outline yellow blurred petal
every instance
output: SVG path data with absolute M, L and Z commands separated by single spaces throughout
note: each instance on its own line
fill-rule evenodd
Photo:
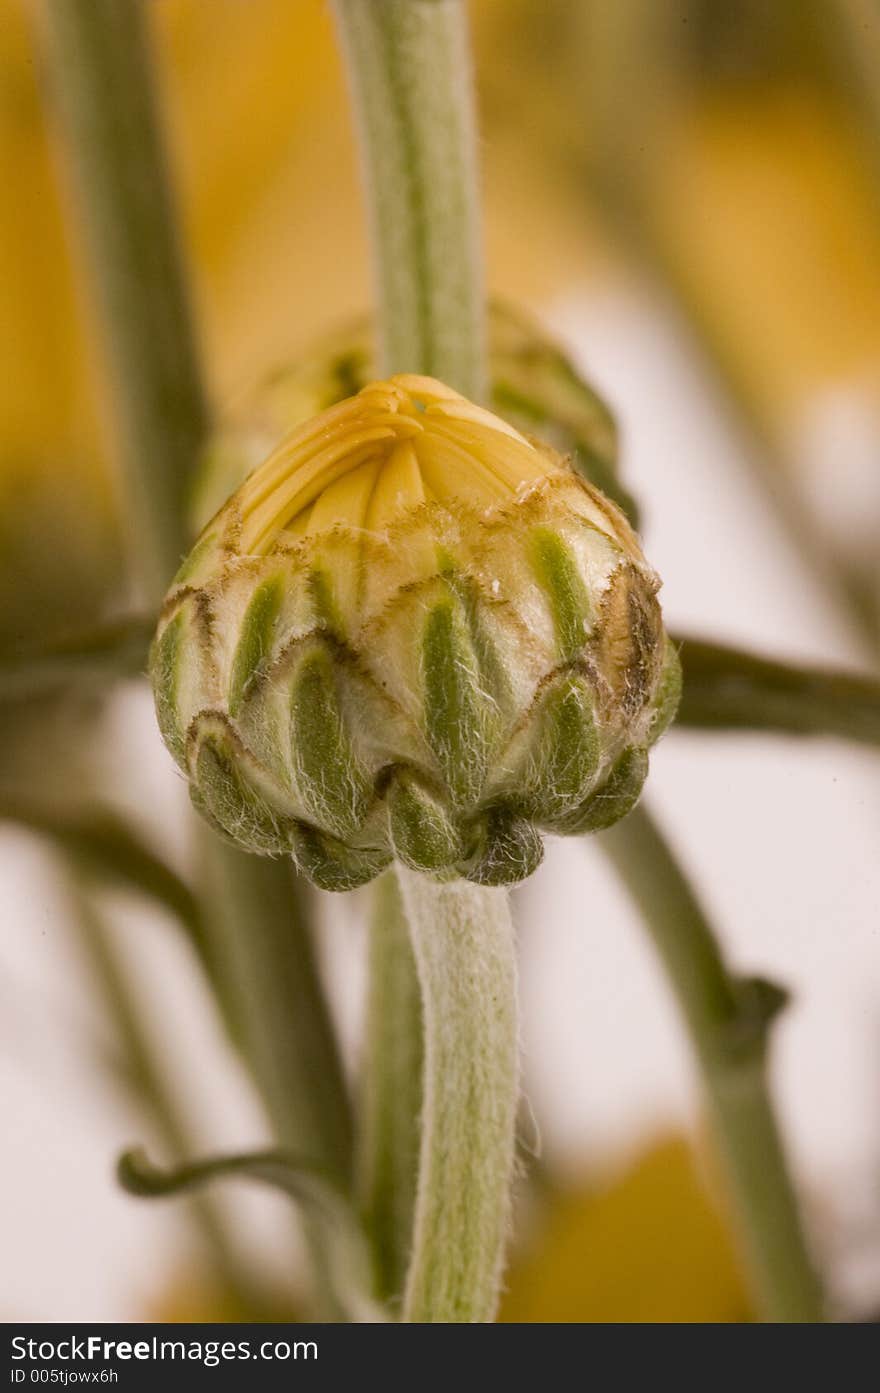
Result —
M 750 1318 L 745 1290 L 728 1235 L 697 1176 L 692 1154 L 685 1140 L 672 1137 L 653 1146 L 614 1180 L 599 1190 L 586 1186 L 552 1197 L 547 1215 L 528 1247 L 512 1265 L 500 1319 L 516 1323 L 645 1322 L 739 1322 Z
M 693 303 L 740 380 L 771 420 L 796 407 L 822 383 L 875 369 L 880 361 L 880 217 L 868 159 L 852 121 L 834 104 L 817 93 L 749 90 L 748 95 L 709 96 L 682 113 L 658 163 L 652 205 L 666 252 Z

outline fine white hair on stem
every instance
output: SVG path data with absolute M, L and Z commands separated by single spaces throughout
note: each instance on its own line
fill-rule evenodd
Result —
M 519 1046 L 515 938 L 506 891 L 459 882 L 440 884 L 401 867 L 398 871 L 422 993 L 425 1044 L 421 1148 L 412 1253 L 403 1314 L 411 1322 L 486 1322 L 495 1318 L 510 1217 L 510 1194 L 514 1168 L 516 1117 L 519 1093 Z

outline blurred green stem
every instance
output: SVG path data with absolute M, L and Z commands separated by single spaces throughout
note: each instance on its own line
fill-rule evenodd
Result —
M 101 321 L 128 489 L 133 543 L 150 601 L 158 605 L 187 548 L 186 506 L 197 453 L 207 427 L 206 398 L 199 370 L 161 138 L 150 61 L 145 7 L 137 0 L 42 0 L 50 89 L 56 102 L 77 216 Z
M 0 701 L 17 701 L 40 697 L 47 693 L 66 689 L 99 690 L 122 678 L 142 676 L 146 668 L 149 644 L 155 627 L 155 619 L 135 615 L 120 618 L 44 642 L 0 650 Z
M 771 730 L 790 734 L 835 736 L 870 745 L 880 745 L 880 682 L 869 676 L 785 664 L 738 649 L 692 638 L 676 637 L 685 683 L 676 725 L 723 729 Z
M 400 867 L 398 871 L 421 985 L 425 1028 L 425 1069 L 420 1171 L 412 1254 L 403 1315 L 408 1322 L 487 1322 L 495 1317 L 509 1218 L 519 1077 L 515 940 L 507 893 L 461 882 L 441 886 L 427 877 Z
M 205 396 L 190 323 L 152 79 L 147 10 L 139 0 L 43 0 L 49 79 L 58 104 L 69 171 L 80 217 L 88 267 L 96 296 L 119 421 L 144 589 L 157 608 L 188 544 L 186 509 L 188 489 L 207 422 Z M 231 943 L 236 943 L 236 981 L 220 985 L 221 995 L 262 1002 L 250 1015 L 249 1061 L 259 1078 L 276 1046 L 275 1029 L 286 1013 L 279 1071 L 286 1066 L 285 1138 L 298 1143 L 307 1136 L 317 1162 L 348 1170 L 348 1109 L 329 1019 L 308 946 L 305 905 L 295 899 L 293 878 L 287 877 L 288 894 L 279 893 L 279 867 L 229 849 L 200 823 L 203 858 L 210 866 L 206 933 L 216 939 L 218 961 L 225 960 Z
M 306 915 L 306 887 L 295 888 L 295 872 L 290 860 L 257 858 L 224 843 L 206 830 L 201 842 L 201 867 L 212 916 L 207 948 L 215 970 L 212 975 L 234 1035 L 248 1061 L 277 1139 L 322 1170 L 345 1191 L 350 1187 L 353 1139 L 349 1100 L 334 1033 L 325 1004 Z M 333 1245 L 332 1219 L 307 1209 L 301 1216 L 312 1259 L 322 1316 L 331 1321 L 345 1320 L 347 1307 L 337 1283 L 329 1256 Z
M 189 1153 L 192 1141 L 180 1116 L 176 1100 L 171 1098 L 112 935 L 97 910 L 72 878 L 72 915 L 91 973 L 110 1018 L 115 1037 L 121 1052 L 121 1079 L 134 1102 L 141 1106 L 146 1100 L 160 1142 L 166 1153 L 176 1164 Z M 239 1258 L 230 1247 L 224 1227 L 212 1203 L 201 1196 L 193 1196 L 191 1210 L 210 1258 L 212 1270 L 222 1287 L 233 1293 L 244 1317 L 256 1319 L 265 1307 L 265 1295 L 255 1287 L 250 1276 L 244 1273 Z
M 880 679 L 863 673 L 789 664 L 739 648 L 679 634 L 673 635 L 684 669 L 684 691 L 676 725 L 729 730 L 773 731 L 794 735 L 833 736 L 868 745 L 880 745 Z M 0 653 L 0 701 L 16 702 L 63 689 L 89 689 L 144 673 L 149 641 L 155 626 L 153 620 L 132 615 L 52 643 L 49 647 L 24 648 Z
M 351 1178 L 352 1128 L 344 1077 L 334 1035 L 324 1004 L 312 941 L 305 915 L 305 889 L 294 892 L 294 869 L 289 861 L 253 857 L 210 837 L 202 846 L 203 867 L 213 908 L 214 931 L 208 947 L 229 1018 L 249 1060 L 275 1132 L 281 1143 L 321 1166 L 343 1187 Z
M 411 1251 L 418 1166 L 423 1065 L 421 996 L 397 875 L 389 870 L 375 886 L 370 929 L 369 978 L 362 1106 L 361 1186 L 364 1214 L 373 1249 L 376 1296 L 396 1303 L 402 1295 Z
M 473 399 L 485 397 L 487 386 L 486 335 L 474 114 L 466 14 L 462 0 L 332 0 L 346 57 L 362 155 L 376 269 L 383 372 L 429 373 Z
M 715 1135 L 758 1312 L 766 1322 L 817 1322 L 823 1319 L 821 1291 L 807 1249 L 796 1200 L 771 1103 L 766 1075 L 769 1026 L 785 1000 L 781 991 L 758 979 L 741 979 L 729 973 L 701 907 L 656 825 L 644 808 L 639 808 L 600 838 L 628 892 L 642 914 L 688 1030 L 701 1069 Z

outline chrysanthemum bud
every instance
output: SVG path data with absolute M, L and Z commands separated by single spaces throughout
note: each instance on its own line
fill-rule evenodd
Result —
M 189 776 L 197 807 L 231 838 L 257 852 L 291 854 L 304 874 L 327 889 L 349 889 L 376 876 L 393 857 L 434 876 L 497 884 L 523 879 L 541 860 L 540 830 L 578 832 L 609 826 L 635 803 L 646 773 L 648 749 L 674 714 L 679 665 L 664 635 L 656 593 L 659 585 L 622 513 L 557 454 L 431 378 L 403 376 L 372 384 L 291 432 L 213 518 L 175 580 L 165 605 L 151 660 L 158 713 L 166 744 Z

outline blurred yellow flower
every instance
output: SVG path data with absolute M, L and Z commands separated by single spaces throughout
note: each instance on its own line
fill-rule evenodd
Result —
M 850 114 L 817 91 L 775 89 L 731 95 L 711 94 L 680 112 L 653 181 L 651 204 L 665 251 L 686 293 L 744 387 L 773 428 L 823 384 L 880 370 L 880 222 L 876 187 L 864 144 Z
M 744 1285 L 728 1235 L 697 1174 L 693 1154 L 684 1139 L 673 1137 L 658 1142 L 602 1188 L 589 1185 L 554 1193 L 529 1242 L 511 1268 L 500 1319 L 513 1323 L 648 1322 L 739 1322 L 751 1319 Z

